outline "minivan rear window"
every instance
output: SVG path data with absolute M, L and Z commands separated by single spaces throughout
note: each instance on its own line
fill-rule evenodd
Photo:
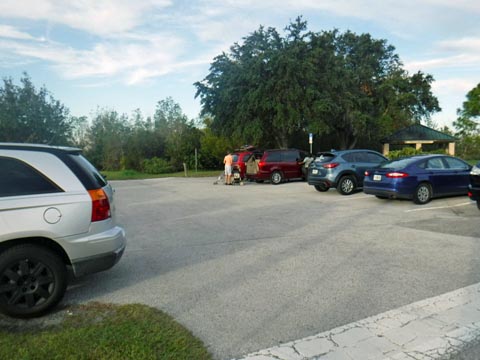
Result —
M 70 168 L 83 184 L 87 190 L 92 190 L 102 188 L 106 186 L 107 182 L 94 166 L 84 157 L 79 153 L 68 153 L 61 158 L 66 164 Z

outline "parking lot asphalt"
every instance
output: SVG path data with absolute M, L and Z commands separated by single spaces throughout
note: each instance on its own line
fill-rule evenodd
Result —
M 350 196 L 341 196 L 334 190 L 321 194 L 304 182 L 292 182 L 279 185 L 248 183 L 243 186 L 213 185 L 214 178 L 169 178 L 164 179 L 111 182 L 116 190 L 117 220 L 127 229 L 128 245 L 124 258 L 111 270 L 80 279 L 70 286 L 64 302 L 103 301 L 121 303 L 142 303 L 165 310 L 202 339 L 216 359 L 230 359 L 340 327 L 378 314 L 480 282 L 480 229 L 477 225 L 480 213 L 467 197 L 437 199 L 424 206 L 415 205 L 409 201 L 381 200 L 360 192 Z

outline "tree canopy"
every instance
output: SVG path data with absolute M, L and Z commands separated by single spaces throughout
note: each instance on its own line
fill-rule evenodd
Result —
M 308 31 L 306 22 L 300 17 L 285 28 L 283 37 L 275 28 L 261 27 L 243 39 L 242 44 L 236 43 L 231 47 L 229 53 L 223 53 L 215 58 L 206 77 L 195 85 L 202 104 L 202 114 L 212 116 L 212 131 L 228 136 L 242 136 L 245 142 L 277 147 L 288 147 L 299 133 L 311 132 L 320 135 L 334 136 L 340 148 L 353 148 L 359 141 L 370 142 L 377 140 L 396 129 L 429 118 L 432 113 L 440 110 L 438 101 L 431 93 L 432 76 L 418 72 L 412 75 L 404 70 L 395 49 L 384 40 L 373 39 L 369 34 L 358 35 L 349 31 L 341 33 L 337 30 L 318 32 Z
M 3 79 L 3 87 L 0 88 L 0 141 L 9 142 L 20 142 L 43 143 L 62 145 L 68 144 L 71 139 L 72 133 L 72 120 L 66 107 L 57 100 L 43 87 L 37 90 L 26 73 L 20 80 L 21 86 L 15 85 L 12 79 L 8 78 Z
M 458 145 L 459 153 L 463 156 L 473 157 L 478 158 L 480 155 L 480 127 L 478 121 L 480 118 L 480 82 L 476 87 L 469 91 L 466 96 L 467 100 L 463 104 L 461 109 L 457 109 L 458 118 L 453 124 L 457 131 L 455 135 L 461 139 Z
M 472 135 L 478 132 L 479 125 L 477 121 L 480 117 L 480 82 L 476 87 L 469 91 L 466 95 L 467 99 L 463 104 L 462 109 L 457 109 L 458 118 L 454 123 L 454 127 L 458 130 L 457 135 L 461 136 L 465 136 Z

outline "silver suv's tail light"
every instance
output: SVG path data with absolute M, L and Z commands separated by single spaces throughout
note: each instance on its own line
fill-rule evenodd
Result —
M 110 205 L 108 197 L 103 189 L 97 189 L 95 190 L 89 190 L 88 192 L 92 200 L 92 215 L 91 220 L 92 222 L 101 221 L 107 219 L 111 217 Z

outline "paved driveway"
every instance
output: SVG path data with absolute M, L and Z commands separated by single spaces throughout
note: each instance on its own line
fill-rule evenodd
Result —
M 407 304 L 475 283 L 480 282 L 480 213 L 466 196 L 434 200 L 423 207 L 408 201 L 381 200 L 361 193 L 342 197 L 334 190 L 321 194 L 303 182 L 292 182 L 280 185 L 248 183 L 244 186 L 213 185 L 214 178 L 198 179 L 167 179 L 115 182 L 118 221 L 126 227 L 129 243 L 123 260 L 112 270 L 87 277 L 76 282 L 67 293 L 65 302 L 108 301 L 120 303 L 142 303 L 157 307 L 169 313 L 202 339 L 217 359 L 230 359 L 250 352 L 314 334 Z

